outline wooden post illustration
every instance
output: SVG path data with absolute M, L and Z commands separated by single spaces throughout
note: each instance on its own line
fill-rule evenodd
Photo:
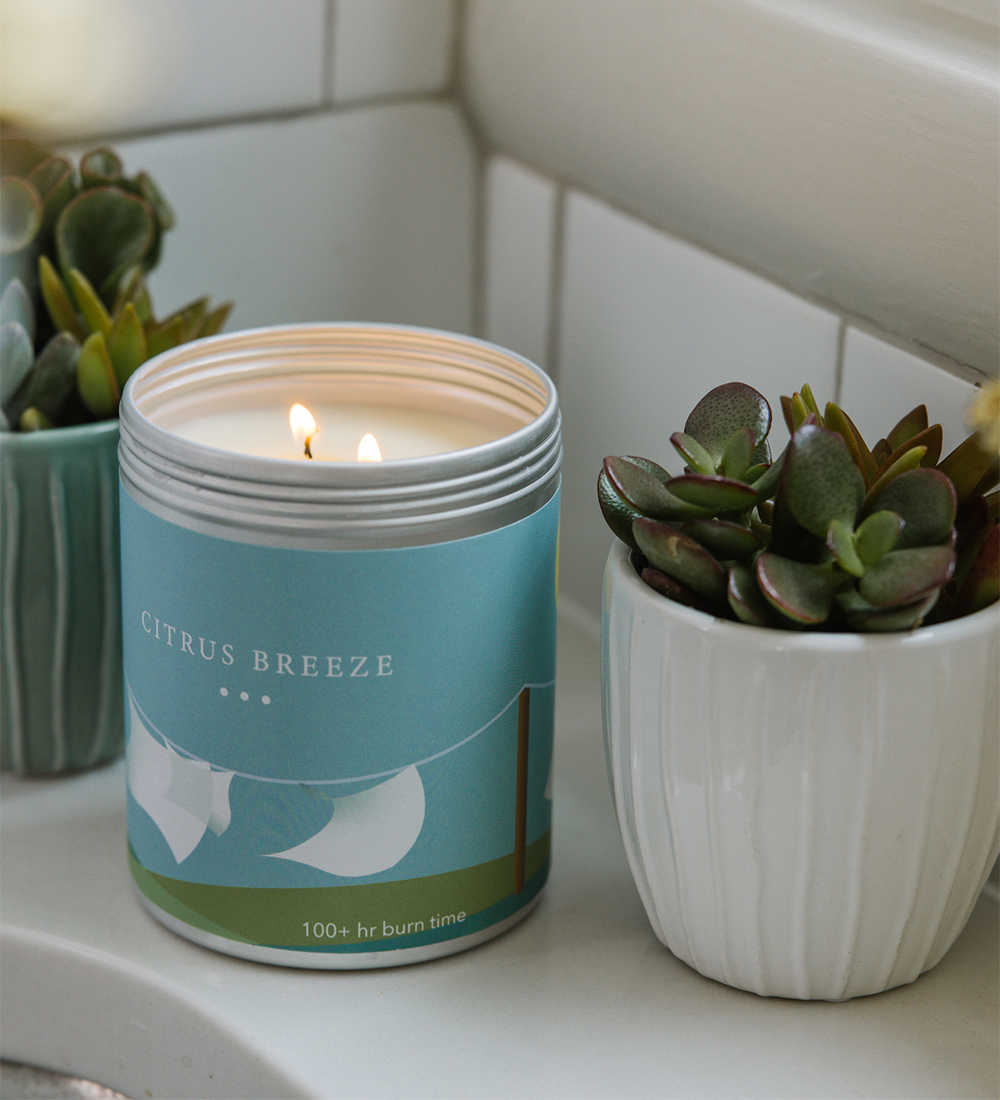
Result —
M 529 718 L 530 689 L 526 686 L 520 691 L 518 707 L 518 730 L 515 821 L 514 882 L 514 894 L 521 893 L 525 884 L 525 868 L 527 821 L 528 776 Z

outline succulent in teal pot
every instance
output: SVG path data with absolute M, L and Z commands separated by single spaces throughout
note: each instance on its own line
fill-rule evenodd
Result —
M 809 386 L 781 402 L 792 438 L 782 454 L 772 459 L 768 443 L 772 413 L 767 400 L 752 387 L 736 381 L 715 388 L 702 399 L 670 441 L 684 465 L 675 476 L 651 460 L 630 456 L 605 458 L 598 482 L 599 502 L 608 525 L 631 549 L 644 582 L 667 597 L 715 615 L 758 626 L 792 629 L 894 631 L 970 613 L 997 601 L 1000 534 L 997 524 L 997 456 L 974 434 L 942 460 L 942 431 L 921 406 L 908 414 L 871 449 L 848 416 L 832 402 L 821 413 Z
M 129 177 L 115 151 L 101 147 L 85 153 L 76 165 L 68 158 L 29 140 L 6 137 L 0 144 L 0 183 L 2 286 L 0 305 L 0 428 L 24 431 L 83 423 L 115 417 L 122 387 L 140 363 L 183 342 L 217 333 L 227 319 L 231 304 L 210 309 L 208 297 L 198 299 L 162 319 L 156 319 L 145 277 L 160 261 L 164 236 L 175 224 L 172 210 L 152 178 L 144 171 Z
M 5 596 L 0 611 L 0 769 L 26 774 L 57 773 L 98 764 L 121 753 L 124 738 L 121 645 L 118 510 L 118 402 L 127 379 L 143 361 L 189 340 L 215 334 L 225 322 L 231 306 L 212 307 L 204 296 L 159 320 L 154 313 L 146 278 L 161 258 L 164 239 L 175 220 L 168 204 L 147 172 L 128 175 L 115 151 L 99 147 L 74 160 L 28 140 L 6 137 L 0 141 L 0 445 L 0 572 Z

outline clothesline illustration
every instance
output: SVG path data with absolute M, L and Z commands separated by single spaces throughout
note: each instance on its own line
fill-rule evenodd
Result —
M 307 790 L 365 781 L 383 780 L 360 793 L 330 798 L 332 816 L 321 830 L 293 848 L 263 855 L 304 863 L 336 876 L 357 877 L 380 873 L 397 864 L 413 846 L 423 827 L 426 806 L 419 768 L 465 746 L 491 729 L 516 704 L 518 708 L 518 734 L 515 794 L 515 894 L 523 888 L 526 841 L 529 709 L 531 690 L 553 687 L 554 679 L 545 683 L 527 684 L 484 725 L 449 746 L 411 763 L 368 775 L 317 780 L 301 780 L 262 776 L 218 766 L 193 754 L 165 735 L 145 714 L 127 684 L 131 723 L 127 757 L 128 784 L 133 797 L 161 831 L 178 865 L 188 858 L 209 830 L 219 837 L 232 823 L 228 788 L 235 777 L 266 784 L 295 785 Z M 546 797 L 552 798 L 548 777 Z

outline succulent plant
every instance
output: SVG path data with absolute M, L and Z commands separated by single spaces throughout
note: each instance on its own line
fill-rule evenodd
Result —
M 145 277 L 160 259 L 163 235 L 173 226 L 173 214 L 154 182 L 145 172 L 126 177 L 119 157 L 109 148 L 94 149 L 80 157 L 78 171 L 70 160 L 26 139 L 5 138 L 0 145 L 0 206 L 2 213 L 0 252 L 4 268 L 0 315 L 0 427 L 29 430 L 115 417 L 122 388 L 134 369 L 151 356 L 192 339 L 216 333 L 226 321 L 231 304 L 210 310 L 207 296 L 160 320 L 155 317 Z
M 598 500 L 610 529 L 633 549 L 633 560 L 644 581 L 662 595 L 712 614 L 755 625 L 789 629 L 892 631 L 967 614 L 995 602 L 1000 594 L 1000 534 L 997 507 L 998 456 L 974 434 L 942 460 L 942 429 L 929 423 L 924 405 L 910 412 L 871 450 L 848 416 L 831 401 L 821 413 L 809 386 L 781 402 L 792 439 L 773 463 L 767 442 L 772 416 L 768 401 L 751 386 L 735 381 L 713 389 L 697 405 L 671 443 L 686 465 L 675 477 L 651 460 L 632 456 L 606 458 L 598 479 Z

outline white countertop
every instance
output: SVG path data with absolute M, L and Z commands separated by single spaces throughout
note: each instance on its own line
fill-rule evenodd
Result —
M 372 1097 L 748 1097 L 979 1098 L 1000 1096 L 1000 1022 L 998 1018 L 998 907 L 994 896 L 982 896 L 963 935 L 941 963 L 910 986 L 842 1004 L 764 999 L 703 979 L 655 941 L 628 872 L 608 793 L 600 725 L 600 664 L 595 638 L 563 616 L 560 626 L 552 873 L 538 908 L 510 932 L 465 953 L 410 967 L 356 972 L 301 971 L 245 962 L 204 949 L 172 934 L 147 915 L 132 894 L 126 859 L 124 771 L 121 763 L 69 778 L 2 781 L 2 988 L 2 1057 L 91 1078 L 135 1098 Z

